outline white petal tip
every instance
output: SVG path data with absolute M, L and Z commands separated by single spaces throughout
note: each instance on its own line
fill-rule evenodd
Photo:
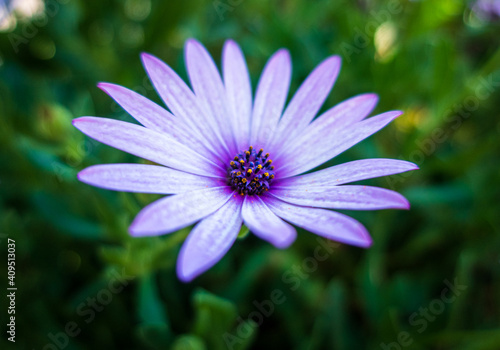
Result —
M 408 210 L 410 209 L 410 205 L 409 201 L 405 198 L 403 196 L 399 195 L 399 198 L 396 198 L 394 199 L 392 204 L 387 206 L 386 208 L 389 209 L 404 210 Z
M 185 283 L 188 283 L 192 281 L 204 272 L 208 270 L 213 264 L 209 263 L 205 266 L 200 266 L 199 261 L 201 261 L 196 259 L 191 259 L 186 253 L 185 247 L 186 243 L 185 243 L 179 254 L 177 261 L 176 268 L 176 272 L 179 279 L 180 280 Z
M 129 234 L 133 237 L 138 237 L 143 236 L 140 233 L 140 231 L 136 229 L 136 228 L 133 223 L 131 226 L 130 224 L 129 230 L 128 228 Z
M 177 263 L 176 273 L 180 281 L 187 283 L 191 282 L 196 276 L 197 275 L 193 272 L 195 271 L 190 271 L 187 269 L 185 267 L 179 260 Z
M 187 52 L 193 50 L 205 50 L 204 46 L 197 40 L 193 38 L 190 38 L 186 40 L 185 45 L 185 51 Z
M 360 248 L 364 248 L 365 249 L 369 248 L 373 245 L 373 241 L 371 238 L 367 240 L 362 242 L 358 245 Z
M 363 227 L 363 228 L 359 233 L 358 231 L 359 236 L 354 238 L 354 240 L 348 244 L 362 248 L 366 249 L 371 247 L 373 243 L 373 240 L 367 230 Z
M 224 47 L 228 47 L 239 48 L 239 45 L 232 39 L 227 39 L 224 43 Z
M 72 120 L 72 125 L 78 129 L 80 129 L 81 125 L 87 121 L 88 121 L 86 117 L 80 117 Z
M 283 241 L 273 242 L 273 244 L 276 248 L 281 249 L 285 249 L 291 246 L 292 243 L 294 242 L 295 238 L 291 240 Z
M 143 51 L 140 55 L 143 65 L 147 68 L 148 65 L 152 64 L 157 61 L 159 61 L 160 60 L 156 57 L 148 53 L 144 52 Z
M 279 56 L 280 58 L 282 57 L 284 59 L 290 60 L 291 58 L 290 52 L 286 49 L 284 48 L 279 49 L 274 55 L 277 57 Z
M 85 179 L 87 171 L 85 171 L 89 168 L 87 168 L 81 171 L 77 174 L 77 179 L 82 182 L 85 182 L 86 183 Z
M 196 271 L 193 267 L 189 267 L 189 265 L 186 265 L 178 261 L 177 266 L 176 272 L 179 279 L 180 280 L 185 283 L 188 283 L 192 281 L 202 273 L 200 271 Z
M 193 38 L 188 38 L 186 41 L 186 45 L 192 45 L 197 44 L 201 45 L 201 44 L 197 39 Z
M 406 198 L 399 194 L 398 195 L 397 202 L 395 202 L 394 209 L 407 210 L 411 209 L 410 208 L 410 203 Z
M 297 234 L 295 230 L 291 231 L 289 235 L 284 237 L 280 237 L 277 239 L 269 239 L 268 242 L 269 242 L 274 246 L 279 249 L 285 249 L 291 246 L 294 241 L 296 240 Z
M 98 88 L 107 93 L 114 88 L 118 86 L 117 85 L 112 83 L 104 82 L 99 82 L 97 85 Z
M 149 227 L 136 219 L 136 220 L 133 221 L 128 230 L 130 235 L 133 237 L 137 237 L 156 236 L 163 234 L 159 232 L 155 232 L 154 228 Z
M 324 62 L 330 64 L 334 70 L 340 70 L 340 68 L 342 61 L 341 57 L 337 55 L 335 55 L 327 58 Z

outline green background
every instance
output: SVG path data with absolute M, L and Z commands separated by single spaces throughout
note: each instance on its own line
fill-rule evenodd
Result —
M 0 298 L 1 349 L 413 349 L 500 349 L 500 186 L 500 23 L 493 18 L 485 19 L 470 11 L 470 3 L 453 0 L 431 1 L 304 1 L 294 0 L 148 1 L 47 0 L 45 15 L 27 19 L 17 14 L 17 26 L 0 31 L 0 277 L 3 296 L 7 283 L 7 237 L 16 240 L 16 344 L 7 342 L 7 297 Z M 218 64 L 224 39 L 232 38 L 240 44 L 246 56 L 254 87 L 267 58 L 280 47 L 289 48 L 293 62 L 292 94 L 315 65 L 328 56 L 338 53 L 344 61 L 340 76 L 323 109 L 359 93 L 376 92 L 381 97 L 375 113 L 398 108 L 406 113 L 388 127 L 328 163 L 328 165 L 364 158 L 381 157 L 405 159 L 419 164 L 421 171 L 363 182 L 396 190 L 406 195 L 412 204 L 411 211 L 347 212 L 362 222 L 373 236 L 374 246 L 366 250 L 343 245 L 335 246 L 323 262 L 313 257 L 320 245 L 313 234 L 300 230 L 298 240 L 287 250 L 279 250 L 249 234 L 238 241 L 220 263 L 190 284 L 182 284 L 175 275 L 175 260 L 189 228 L 166 236 L 137 239 L 130 238 L 126 229 L 139 210 L 159 196 L 106 191 L 78 182 L 76 172 L 92 164 L 143 161 L 89 139 L 71 125 L 72 118 L 87 115 L 133 120 L 95 85 L 101 81 L 117 83 L 159 101 L 141 65 L 139 55 L 143 50 L 158 56 L 186 78 L 182 49 L 186 38 L 195 37 L 207 47 Z M 457 284 L 453 293 L 447 284 Z

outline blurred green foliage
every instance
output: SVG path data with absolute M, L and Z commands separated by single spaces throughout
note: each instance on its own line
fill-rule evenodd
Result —
M 470 3 L 454 0 L 428 1 L 230 0 L 211 1 L 109 0 L 47 0 L 44 13 L 31 17 L 16 13 L 16 22 L 3 27 L 0 37 L 0 258 L 2 285 L 7 285 L 7 237 L 16 240 L 17 331 L 16 344 L 6 341 L 8 298 L 0 298 L 1 349 L 276 349 L 441 349 L 492 350 L 500 348 L 500 171 L 500 22 L 480 20 L 470 9 Z M 88 165 L 103 163 L 143 161 L 91 140 L 72 127 L 71 118 L 87 115 L 133 120 L 95 86 L 100 80 L 121 84 L 159 102 L 140 63 L 139 54 L 145 50 L 163 59 L 185 78 L 182 47 L 187 37 L 199 38 L 219 62 L 224 39 L 233 37 L 245 52 L 254 86 L 268 57 L 281 46 L 289 49 L 294 62 L 292 93 L 318 62 L 332 54 L 342 55 L 342 72 L 324 108 L 356 94 L 374 91 L 381 96 L 376 112 L 399 108 L 406 113 L 387 128 L 326 164 L 379 156 L 416 161 L 421 171 L 365 182 L 403 192 L 412 203 L 411 211 L 348 212 L 365 224 L 375 239 L 373 247 L 367 250 L 341 245 L 330 248 L 310 233 L 300 231 L 298 240 L 287 250 L 278 250 L 245 233 L 221 262 L 191 284 L 182 284 L 175 276 L 176 255 L 190 228 L 163 237 L 131 239 L 126 229 L 137 212 L 158 196 L 105 191 L 77 182 L 76 173 Z M 313 255 L 317 248 L 330 253 L 322 262 Z

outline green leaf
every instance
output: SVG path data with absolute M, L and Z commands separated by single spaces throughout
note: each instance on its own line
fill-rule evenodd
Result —
M 153 274 L 141 276 L 139 283 L 138 296 L 138 306 L 139 318 L 143 323 L 152 324 L 169 324 L 164 308 L 163 304 L 158 294 L 157 286 Z
M 236 319 L 237 315 L 236 306 L 230 301 L 212 294 L 204 290 L 200 289 L 195 292 L 193 297 L 193 301 L 196 313 L 194 326 L 192 331 L 197 335 L 205 339 L 209 349 L 224 349 L 225 345 L 223 335 L 231 329 Z
M 33 201 L 42 215 L 53 225 L 58 228 L 64 233 L 76 237 L 84 239 L 100 239 L 104 238 L 104 231 L 102 227 L 96 223 L 83 219 L 71 212 L 68 203 L 71 202 L 71 198 L 68 198 L 61 195 L 57 196 L 52 194 L 40 193 L 35 193 L 33 196 Z
M 173 344 L 171 349 L 174 350 L 205 350 L 207 349 L 203 341 L 203 339 L 195 335 L 183 335 L 177 338 Z
M 171 342 L 172 338 L 172 333 L 169 326 L 169 322 L 165 310 L 164 306 L 158 294 L 157 286 L 153 274 L 149 274 L 141 277 L 139 281 L 138 290 L 138 300 L 137 305 L 138 317 L 141 323 L 137 331 L 139 336 L 143 341 L 152 346 L 164 348 L 166 344 Z
M 239 232 L 237 237 L 238 239 L 242 239 L 246 237 L 249 233 L 250 232 L 247 226 L 243 225 L 242 226 Z
M 145 324 L 139 325 L 136 329 L 136 334 L 140 340 L 152 347 L 156 349 L 162 349 L 167 348 L 171 341 L 171 335 L 169 327 L 165 324 Z

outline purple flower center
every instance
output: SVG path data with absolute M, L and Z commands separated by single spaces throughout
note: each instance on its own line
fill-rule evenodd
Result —
M 251 145 L 248 150 L 240 152 L 229 164 L 228 173 L 228 184 L 235 190 L 242 195 L 260 195 L 270 189 L 270 184 L 275 176 L 274 171 L 274 166 L 271 165 L 273 160 L 269 159 L 269 153 L 263 154 L 263 150 L 262 148 L 256 151 Z

